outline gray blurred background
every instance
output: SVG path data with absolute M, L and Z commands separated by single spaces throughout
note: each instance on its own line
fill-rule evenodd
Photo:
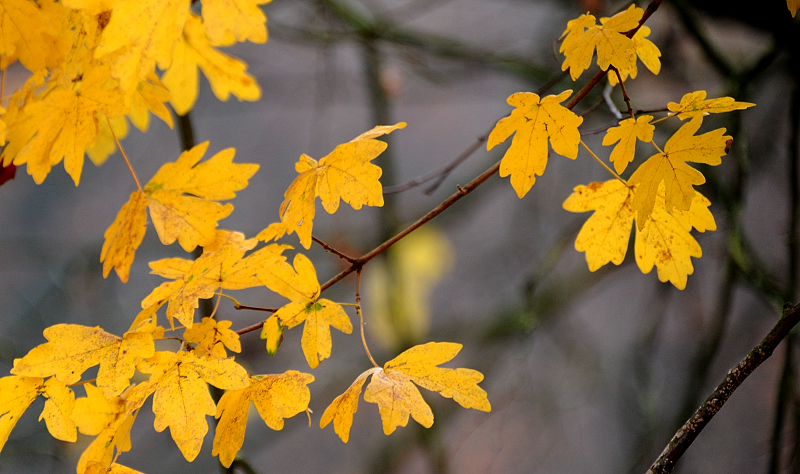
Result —
M 242 337 L 243 352 L 235 357 L 253 373 L 281 373 L 289 368 L 312 373 L 312 428 L 303 414 L 287 420 L 283 432 L 273 432 L 252 412 L 241 457 L 254 473 L 317 473 L 644 473 L 675 431 L 730 369 L 763 337 L 778 318 L 780 305 L 797 297 L 798 139 L 800 132 L 800 28 L 781 0 L 753 2 L 689 1 L 666 1 L 647 23 L 662 54 L 662 74 L 654 77 L 639 63 L 639 78 L 626 84 L 635 109 L 659 109 L 695 90 L 757 103 L 755 109 L 707 117 L 702 132 L 725 126 L 735 143 L 719 168 L 701 168 L 709 182 L 699 189 L 710 198 L 719 230 L 696 236 L 704 251 L 684 292 L 639 271 L 630 250 L 625 263 L 589 273 L 583 254 L 573 250 L 574 238 L 586 217 L 560 208 L 574 186 L 609 177 L 583 150 L 575 161 L 552 154 L 545 173 L 521 201 L 506 179 L 496 176 L 429 224 L 424 233 L 365 268 L 363 293 L 370 345 L 381 364 L 415 343 L 455 340 L 465 347 L 451 365 L 480 369 L 493 408 L 491 414 L 466 409 L 423 389 L 437 420 L 428 431 L 413 422 L 384 437 L 376 405 L 360 402 L 348 444 L 343 444 L 331 428 L 318 429 L 323 409 L 370 365 L 357 334 L 334 333 L 332 357 L 311 372 L 300 350 L 301 327 L 290 330 L 276 358 L 267 357 L 257 331 Z M 202 78 L 200 98 L 190 115 L 197 142 L 210 141 L 209 154 L 235 146 L 237 162 L 260 163 L 261 169 L 233 202 L 236 211 L 219 226 L 252 235 L 278 219 L 278 209 L 301 152 L 318 159 L 374 125 L 406 121 L 409 127 L 391 134 L 389 150 L 377 160 L 384 169 L 383 186 L 399 185 L 451 163 L 511 111 L 505 98 L 516 91 L 535 91 L 554 78 L 553 93 L 583 87 L 596 65 L 576 82 L 561 79 L 557 40 L 569 20 L 589 10 L 606 17 L 629 5 L 624 2 L 549 0 L 275 0 L 263 7 L 271 37 L 266 45 L 242 44 L 226 51 L 245 60 L 264 91 L 260 102 L 218 102 Z M 13 360 L 44 341 L 42 329 L 61 322 L 98 326 L 117 334 L 125 332 L 147 294 L 163 280 L 149 273 L 147 261 L 185 255 L 177 245 L 163 247 L 150 227 L 125 285 L 113 274 L 103 280 L 99 257 L 103 233 L 135 186 L 118 153 L 101 167 L 87 166 L 77 189 L 60 165 L 37 187 L 21 168 L 16 179 L 0 187 L 0 368 L 10 370 Z M 683 473 L 796 472 L 800 424 L 797 337 L 793 335 L 736 392 L 679 463 Z M 348 254 L 361 255 L 434 206 L 502 157 L 506 144 L 487 152 L 483 144 L 428 196 L 428 183 L 388 197 L 385 208 L 356 211 L 345 205 L 332 217 L 318 207 L 313 234 Z M 20 421 L 0 456 L 0 472 L 72 472 L 89 437 L 72 444 L 54 441 L 36 418 L 43 405 L 38 400 Z M 202 452 L 192 464 L 185 461 L 167 432 L 155 433 L 149 401 L 133 427 L 133 449 L 118 461 L 148 473 L 224 472 L 211 452 L 213 420 Z M 140 177 L 145 180 L 182 151 L 178 132 L 155 120 L 146 135 L 134 130 L 123 143 Z M 603 99 L 601 85 L 575 109 L 585 114 L 584 131 L 609 126 L 616 120 Z M 309 254 L 323 282 L 341 269 L 340 261 L 313 245 Z M 262 321 L 264 313 L 236 311 L 224 300 L 218 314 L 240 328 Z M 234 293 L 243 305 L 278 306 L 283 300 L 262 288 Z M 324 294 L 337 301 L 354 302 L 355 279 L 350 277 Z M 656 141 L 662 145 L 679 124 L 668 121 L 657 130 Z M 582 137 L 604 157 L 601 133 Z M 24 78 L 21 71 L 11 71 L 9 91 Z M 618 89 L 610 97 L 623 110 Z M 643 147 L 636 164 L 652 154 Z M 300 248 L 294 235 L 283 241 Z

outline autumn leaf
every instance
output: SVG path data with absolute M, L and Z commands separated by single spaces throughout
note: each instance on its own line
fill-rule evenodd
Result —
M 575 241 L 575 249 L 585 254 L 589 270 L 595 271 L 609 262 L 619 265 L 625 259 L 635 214 L 632 208 L 633 192 L 616 178 L 602 183 L 592 183 L 587 186 L 578 186 L 562 205 L 564 209 L 571 212 L 580 212 L 595 211 L 583 225 Z
M 225 347 L 234 352 L 241 352 L 241 346 L 238 334 L 230 330 L 231 321 L 218 321 L 214 318 L 204 317 L 201 323 L 192 325 L 192 327 L 185 330 L 184 335 L 185 340 L 196 343 L 195 351 L 200 354 L 205 353 L 217 358 L 227 358 L 227 353 Z
M 203 163 L 199 163 L 208 148 L 208 142 L 204 142 L 188 150 L 183 152 L 177 161 L 164 164 L 143 189 L 148 196 L 148 204 L 153 224 L 163 244 L 168 246 L 177 240 L 184 250 L 191 251 L 198 245 L 203 246 L 215 241 L 217 221 L 229 215 L 233 208 L 231 204 L 223 205 L 215 201 L 232 199 L 236 196 L 235 192 L 245 188 L 249 180 L 260 167 L 256 164 L 233 164 L 235 149 L 229 148 L 221 151 Z
M 580 137 L 578 127 L 584 119 L 559 104 L 571 96 L 572 90 L 567 90 L 558 95 L 550 95 L 541 99 L 537 94 L 525 92 L 516 93 L 507 98 L 507 103 L 515 108 L 509 116 L 500 120 L 490 134 L 487 143 L 487 151 L 505 141 L 514 133 L 511 145 L 502 159 L 500 170 L 500 177 L 511 175 L 511 184 L 521 199 L 534 184 L 536 175 L 542 175 L 547 164 L 548 150 L 547 143 L 548 137 L 554 152 L 574 160 L 577 156 Z
M 280 207 L 280 217 L 286 233 L 296 232 L 302 244 L 307 250 L 310 246 L 313 221 L 315 213 L 315 198 L 319 196 L 327 213 L 335 213 L 342 199 L 358 211 L 363 205 L 374 206 L 383 206 L 383 192 L 379 179 L 382 173 L 381 169 L 370 162 L 383 152 L 388 144 L 374 139 L 380 136 L 388 134 L 395 130 L 405 128 L 406 123 L 401 122 L 390 126 L 378 126 L 347 143 L 339 145 L 328 155 L 317 161 L 303 153 L 294 167 L 299 174 L 290 185 L 284 195 L 285 199 Z
M 344 443 L 348 442 L 354 415 L 358 407 L 358 401 L 364 384 L 369 376 L 384 370 L 379 367 L 375 367 L 368 370 L 359 375 L 357 378 L 343 394 L 335 398 L 331 404 L 327 407 L 320 420 L 320 428 L 325 428 L 332 420 L 334 423 L 334 431 L 341 438 Z
M 725 97 L 713 99 L 705 100 L 706 95 L 706 91 L 701 90 L 691 93 L 685 94 L 682 98 L 680 103 L 671 102 L 667 104 L 670 111 L 670 116 L 676 116 L 682 120 L 699 117 L 713 113 L 722 113 L 737 110 L 742 110 L 754 106 L 754 103 L 743 102 L 739 102 L 730 97 Z
M 671 212 L 666 212 L 664 196 L 665 185 L 661 183 L 651 216 L 637 230 L 635 241 L 636 262 L 643 273 L 649 273 L 653 266 L 657 267 L 659 278 L 662 282 L 670 281 L 677 289 L 685 289 L 688 275 L 694 273 L 690 257 L 700 257 L 702 253 L 700 246 L 689 232 L 694 228 L 701 232 L 716 229 L 716 222 L 707 207 L 711 204 L 699 191 L 694 194 L 689 210 L 684 211 L 673 208 Z M 625 258 L 633 221 L 639 219 L 632 205 L 636 191 L 615 179 L 601 183 L 592 183 L 587 186 L 578 186 L 563 204 L 564 209 L 573 212 L 596 211 L 584 224 L 576 239 L 575 249 L 586 253 L 586 259 L 590 271 L 595 271 L 609 262 L 619 265 Z
M 156 64 L 162 69 L 167 69 L 171 65 L 173 49 L 181 34 L 189 11 L 190 0 L 117 0 L 114 5 L 109 22 L 103 30 L 100 42 L 95 51 L 95 57 L 98 58 L 118 50 L 123 52 L 115 61 L 112 70 L 112 76 L 119 80 L 123 90 L 132 91 L 140 80 L 146 79 L 148 74 L 152 73 Z
M 152 273 L 174 280 L 162 284 L 151 292 L 142 302 L 143 309 L 159 301 L 168 299 L 167 317 L 173 325 L 173 318 L 178 319 L 186 327 L 193 327 L 194 311 L 199 305 L 198 299 L 210 298 L 219 288 L 237 290 L 263 285 L 258 274 L 266 269 L 286 262 L 282 252 L 290 246 L 271 244 L 244 258 L 245 250 L 234 245 L 227 245 L 214 252 L 207 252 L 195 260 L 175 258 L 164 259 L 149 263 Z
M 645 142 L 651 141 L 655 127 L 649 123 L 654 118 L 648 115 L 644 115 L 635 119 L 631 118 L 621 121 L 619 126 L 610 128 L 607 132 L 602 143 L 605 147 L 617 143 L 610 155 L 610 161 L 615 164 L 615 169 L 618 174 L 622 174 L 629 163 L 634 160 L 635 152 L 636 139 Z
M 665 208 L 669 209 L 688 210 L 695 195 L 694 185 L 704 184 L 705 179 L 701 172 L 689 166 L 687 162 L 703 163 L 713 166 L 721 164 L 721 157 L 726 154 L 727 143 L 732 137 L 724 135 L 726 129 L 722 128 L 699 135 L 695 135 L 702 123 L 702 117 L 696 117 L 685 124 L 667 141 L 663 152 L 652 156 L 635 171 L 628 180 L 629 185 L 637 186 L 632 208 L 637 212 L 637 225 L 640 232 L 653 211 L 660 183 L 665 183 Z
M 37 397 L 43 385 L 43 379 L 38 377 L 7 376 L 0 379 L 0 451 L 4 446 L 10 433 L 22 415 Z
M 623 34 L 637 27 L 644 11 L 632 4 L 626 11 L 617 14 L 610 18 L 600 18 L 600 26 L 595 25 L 595 16 L 588 14 L 584 15 L 578 19 L 569 22 L 567 28 L 562 35 L 564 39 L 560 48 L 566 57 L 561 67 L 563 71 L 569 69 L 572 79 L 576 80 L 590 65 L 595 49 L 597 50 L 597 64 L 603 71 L 611 66 L 628 71 L 635 68 L 636 55 L 633 40 Z
M 306 358 L 311 368 L 316 368 L 320 361 L 330 357 L 332 345 L 330 330 L 331 326 L 347 334 L 352 333 L 352 325 L 347 315 L 339 304 L 326 299 L 318 299 L 320 288 L 314 267 L 308 258 L 301 254 L 297 254 L 294 259 L 294 269 L 288 263 L 284 262 L 268 267 L 258 273 L 259 278 L 265 286 L 291 300 L 274 314 L 285 327 L 290 328 L 305 322 L 301 344 Z M 262 337 L 266 336 L 262 331 Z
M 55 438 L 63 441 L 74 442 L 77 440 L 77 431 L 75 423 L 72 419 L 72 415 L 75 404 L 75 396 L 73 391 L 63 383 L 52 377 L 46 380 L 44 384 L 42 393 L 47 399 L 44 404 L 44 408 L 40 415 L 39 420 L 44 419 L 49 432 Z
M 119 212 L 115 220 L 104 233 L 104 242 L 101 252 L 100 260 L 103 264 L 103 277 L 107 277 L 113 267 L 122 282 L 127 283 L 131 266 L 134 260 L 136 250 L 143 240 L 147 227 L 147 219 L 146 210 L 148 202 L 147 195 L 138 189 L 130 195 L 129 199 Z
M 232 93 L 241 100 L 254 101 L 261 98 L 261 90 L 254 77 L 246 72 L 247 66 L 244 62 L 222 53 L 212 46 L 200 18 L 190 13 L 186 21 L 183 34 L 175 46 L 172 63 L 161 79 L 171 93 L 171 102 L 177 114 L 184 115 L 193 107 L 198 95 L 199 78 L 198 66 L 208 79 L 215 96 L 222 101 L 227 101 Z M 217 3 L 239 3 L 234 1 L 217 0 Z M 227 13 L 218 18 L 230 19 L 231 15 Z M 209 7 L 204 3 L 203 11 Z M 255 10 L 261 11 L 254 6 Z
M 96 435 L 94 439 L 81 455 L 77 464 L 77 474 L 89 474 L 93 472 L 115 472 L 106 470 L 114 466 L 114 461 L 118 455 L 131 449 L 131 437 L 130 432 L 138 414 L 138 410 L 126 411 L 125 399 L 118 397 L 106 400 L 99 390 L 86 387 L 87 397 L 77 399 L 73 418 L 81 433 Z
M 132 389 L 128 398 L 127 411 L 131 412 L 141 406 L 149 395 L 153 393 L 153 411 L 155 415 L 154 427 L 158 433 L 169 427 L 171 435 L 187 461 L 193 461 L 201 449 L 204 436 L 209 429 L 205 416 L 216 414 L 216 406 L 209 393 L 207 382 L 223 390 L 236 390 L 246 388 L 249 384 L 249 379 L 245 369 L 231 359 L 200 358 L 188 352 L 157 352 L 153 357 L 139 364 L 138 368 L 142 373 L 151 374 L 147 380 Z
M 283 341 L 284 326 L 280 324 L 280 320 L 273 313 L 264 323 L 260 337 L 266 341 L 266 350 L 268 355 L 272 357 L 276 354 Z
M 223 44 L 231 39 L 239 42 L 250 41 L 254 43 L 263 43 L 267 41 L 266 17 L 258 5 L 269 3 L 272 0 L 206 0 L 202 5 L 202 14 L 206 33 L 212 44 Z
M 212 454 L 219 455 L 222 466 L 229 467 L 243 444 L 250 402 L 252 401 L 265 423 L 274 430 L 282 430 L 285 419 L 307 410 L 310 399 L 310 392 L 307 385 L 315 380 L 312 375 L 291 370 L 279 375 L 269 375 L 251 376 L 249 388 L 237 390 L 229 390 L 223 394 L 217 406 L 216 416 L 219 420 L 216 430 Z
M 28 0 L 1 0 L 0 5 L 0 49 L 0 56 L 8 59 L 17 58 L 29 71 L 38 71 L 47 65 L 47 59 L 54 40 L 59 35 L 58 24 L 44 13 L 38 3 Z M 3 63 L 2 68 L 7 66 Z
M 443 368 L 437 366 L 453 359 L 463 347 L 458 343 L 432 342 L 412 347 L 384 365 L 383 369 L 373 368 L 361 374 L 345 393 L 335 399 L 323 414 L 320 422 L 322 429 L 333 420 L 336 432 L 345 443 L 348 439 L 353 415 L 357 409 L 358 397 L 367 377 L 372 376 L 364 395 L 364 401 L 378 404 L 385 435 L 393 433 L 397 426 L 406 426 L 410 415 L 423 426 L 430 427 L 433 423 L 433 414 L 415 385 L 434 391 L 447 398 L 451 398 L 465 408 L 472 408 L 489 412 L 491 408 L 485 391 L 476 385 L 484 378 L 480 372 L 464 368 Z
M 70 384 L 77 383 L 84 371 L 96 365 L 100 366 L 97 375 L 97 385 L 108 398 L 118 395 L 129 385 L 129 380 L 133 376 L 136 364 L 142 359 L 153 355 L 154 349 L 152 333 L 128 332 L 121 338 L 105 332 L 100 328 L 69 324 L 59 324 L 44 329 L 44 335 L 48 342 L 37 346 L 21 359 L 15 359 L 11 373 L 28 377 L 43 377 L 54 376 L 63 383 Z
M 8 141 L 14 144 L 10 153 L 16 165 L 27 164 L 27 171 L 37 184 L 41 184 L 54 166 L 63 160 L 65 169 L 72 178 L 76 186 L 79 185 L 84 159 L 85 150 L 93 144 L 97 133 L 96 120 L 100 117 L 120 117 L 129 111 L 124 96 L 118 88 L 108 86 L 108 65 L 97 65 L 84 72 L 82 80 L 75 82 L 69 90 L 59 87 L 53 88 L 40 100 L 32 101 L 23 108 L 22 114 L 10 127 L 7 135 Z
M 649 27 L 642 25 L 632 38 L 636 55 L 649 70 L 655 75 L 659 74 L 661 67 L 660 59 L 661 53 L 657 46 L 647 38 L 651 31 Z M 617 68 L 623 81 L 627 80 L 627 77 L 636 78 L 638 72 L 636 62 L 634 60 L 632 69 L 627 69 Z M 610 72 L 608 75 L 609 83 L 613 86 L 619 82 L 616 74 Z
M 800 0 L 787 0 L 787 6 L 792 15 L 793 19 L 800 8 Z
M 687 211 L 680 211 L 679 219 L 667 212 L 664 206 L 664 184 L 660 184 L 652 217 L 646 221 L 636 236 L 635 245 L 636 261 L 641 271 L 646 274 L 656 266 L 659 280 L 663 282 L 669 281 L 678 289 L 683 290 L 687 282 L 687 277 L 694 272 L 690 257 L 702 257 L 701 247 L 689 232 L 693 226 L 701 231 L 717 229 L 713 217 L 708 208 L 711 202 L 697 191 Z

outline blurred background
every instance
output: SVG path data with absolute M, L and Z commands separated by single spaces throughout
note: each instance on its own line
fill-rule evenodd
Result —
M 293 369 L 312 373 L 312 428 L 303 414 L 287 420 L 283 432 L 272 431 L 252 412 L 236 472 L 335 473 L 644 473 L 679 427 L 723 377 L 772 328 L 785 301 L 796 301 L 798 285 L 798 148 L 800 141 L 800 28 L 782 1 L 742 2 L 667 0 L 647 23 L 662 54 L 662 72 L 655 77 L 640 64 L 638 78 L 626 83 L 633 107 L 663 117 L 666 104 L 696 90 L 758 104 L 749 110 L 707 117 L 701 132 L 724 126 L 735 142 L 720 167 L 701 169 L 709 181 L 699 189 L 710 199 L 719 230 L 696 235 L 704 251 L 684 292 L 639 271 L 630 249 L 625 263 L 589 273 L 584 255 L 574 250 L 575 234 L 588 216 L 565 212 L 560 206 L 576 185 L 608 179 L 607 173 L 582 150 L 575 162 L 552 153 L 545 173 L 522 200 L 517 198 L 507 179 L 495 177 L 365 269 L 363 293 L 368 342 L 380 364 L 412 345 L 434 340 L 464 343 L 463 351 L 450 365 L 483 371 L 492 413 L 463 409 L 451 400 L 423 390 L 437 420 L 430 430 L 411 422 L 388 437 L 383 434 L 376 405 L 360 402 L 348 444 L 343 444 L 331 428 L 318 429 L 321 413 L 369 364 L 357 335 L 334 334 L 332 356 L 311 372 L 300 350 L 301 327 L 288 331 L 276 357 L 268 358 L 256 331 L 242 337 L 243 352 L 235 357 L 253 373 L 279 373 Z M 219 226 L 253 235 L 278 218 L 278 209 L 301 152 L 318 159 L 374 125 L 406 121 L 408 128 L 392 133 L 388 150 L 378 160 L 388 193 L 385 208 L 356 211 L 345 205 L 332 217 L 318 206 L 314 235 L 351 256 L 363 254 L 426 212 L 502 157 L 506 144 L 487 152 L 482 142 L 498 119 L 511 112 L 505 98 L 518 91 L 579 89 L 598 68 L 594 66 L 575 83 L 560 73 L 559 39 L 568 21 L 587 11 L 609 17 L 629 3 L 592 0 L 275 0 L 264 6 L 270 36 L 267 45 L 242 44 L 225 51 L 246 61 L 264 92 L 259 102 L 217 101 L 204 78 L 190 120 L 197 143 L 210 140 L 209 154 L 235 146 L 237 162 L 260 163 L 261 169 L 233 202 L 236 211 Z M 104 232 L 135 186 L 119 153 L 101 167 L 87 166 L 77 189 L 60 165 L 37 187 L 23 169 L 0 189 L 0 368 L 5 372 L 31 348 L 43 342 L 42 329 L 61 322 L 98 326 L 118 335 L 126 331 L 145 296 L 163 280 L 149 273 L 148 261 L 184 255 L 178 246 L 162 247 L 151 227 L 138 251 L 128 285 L 113 275 L 103 280 L 99 257 Z M 800 472 L 800 394 L 798 390 L 798 337 L 793 334 L 735 393 L 677 465 L 681 473 Z M 0 455 L 0 472 L 71 472 L 90 439 L 81 435 L 74 445 L 53 440 L 36 417 L 43 405 L 40 399 L 24 415 Z M 133 450 L 119 457 L 121 463 L 149 473 L 225 472 L 211 454 L 214 421 L 202 452 L 192 464 L 185 461 L 167 432 L 155 433 L 149 401 L 140 413 L 132 435 Z M 155 120 L 146 135 L 133 130 L 123 144 L 139 176 L 146 180 L 181 151 L 180 133 Z M 604 100 L 602 83 L 574 110 L 584 116 L 584 140 L 603 157 L 602 132 L 617 122 L 611 107 L 626 108 L 617 88 Z M 322 282 L 341 270 L 341 261 L 314 245 L 308 253 Z M 264 313 L 237 311 L 224 300 L 217 315 L 240 328 L 262 321 Z M 242 304 L 273 307 L 284 302 L 264 288 L 234 293 Z M 326 298 L 354 303 L 355 280 L 352 276 L 325 292 Z M 655 141 L 662 145 L 679 125 L 669 120 L 657 129 Z M 7 86 L 12 91 L 24 80 L 23 70 L 10 71 Z M 431 173 L 440 178 L 412 187 L 403 184 Z M 463 155 L 467 157 L 448 174 L 434 173 Z M 635 165 L 653 154 L 643 146 Z M 282 241 L 299 247 L 294 234 Z

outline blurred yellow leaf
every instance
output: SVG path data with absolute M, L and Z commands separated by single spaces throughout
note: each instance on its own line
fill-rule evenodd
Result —
M 177 114 L 184 115 L 193 107 L 198 95 L 199 78 L 197 71 L 199 67 L 208 79 L 215 96 L 222 101 L 227 101 L 231 93 L 241 100 L 254 101 L 261 98 L 261 90 L 254 77 L 246 72 L 247 66 L 244 62 L 222 53 L 212 46 L 204 28 L 202 20 L 191 12 L 186 21 L 183 34 L 175 46 L 170 67 L 162 77 L 162 81 L 171 94 L 170 100 Z M 208 9 L 205 4 L 202 9 Z M 228 15 L 220 18 L 230 18 Z
M 284 326 L 280 325 L 280 320 L 273 313 L 264 323 L 261 334 L 261 338 L 266 340 L 266 351 L 269 356 L 274 356 L 277 352 L 283 341 Z
M 100 260 L 103 264 L 103 277 L 107 277 L 113 267 L 122 283 L 127 283 L 131 266 L 134 260 L 135 252 L 143 240 L 147 227 L 147 219 L 146 210 L 148 202 L 146 194 L 136 189 L 130 196 L 117 215 L 115 220 L 104 233 L 104 242 L 101 252 Z
M 202 14 L 206 33 L 211 42 L 218 45 L 224 43 L 227 37 L 239 42 L 250 41 L 254 43 L 263 43 L 267 41 L 266 17 L 258 5 L 269 3 L 272 0 L 207 0 L 202 5 Z
M 250 403 L 252 401 L 265 423 L 274 430 L 282 430 L 285 419 L 307 410 L 310 399 L 310 392 L 307 385 L 315 380 L 312 375 L 291 370 L 279 375 L 263 375 L 250 377 L 250 386 L 244 389 L 227 391 L 222 396 L 217 406 L 216 416 L 219 420 L 216 430 L 212 455 L 219 455 L 220 463 L 229 468 L 237 452 L 241 449 L 244 439 Z
M 524 92 L 515 93 L 508 97 L 507 103 L 515 108 L 509 116 L 500 120 L 490 134 L 487 143 L 487 151 L 505 141 L 514 133 L 512 142 L 501 162 L 500 177 L 511 175 L 511 185 L 521 199 L 534 184 L 536 175 L 542 175 L 547 164 L 548 152 L 547 139 L 556 153 L 571 159 L 576 159 L 580 140 L 579 126 L 584 120 L 560 104 L 570 96 L 573 91 L 569 90 L 557 95 L 549 95 L 540 100 L 539 94 Z

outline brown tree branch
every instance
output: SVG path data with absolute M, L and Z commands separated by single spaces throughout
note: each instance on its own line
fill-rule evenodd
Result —
M 675 434 L 656 461 L 649 467 L 648 474 L 670 474 L 677 462 L 704 428 L 734 392 L 752 372 L 771 356 L 777 346 L 800 320 L 800 305 L 787 304 L 784 308 L 782 316 L 769 333 L 738 365 L 729 371 L 725 378 L 688 420 Z

